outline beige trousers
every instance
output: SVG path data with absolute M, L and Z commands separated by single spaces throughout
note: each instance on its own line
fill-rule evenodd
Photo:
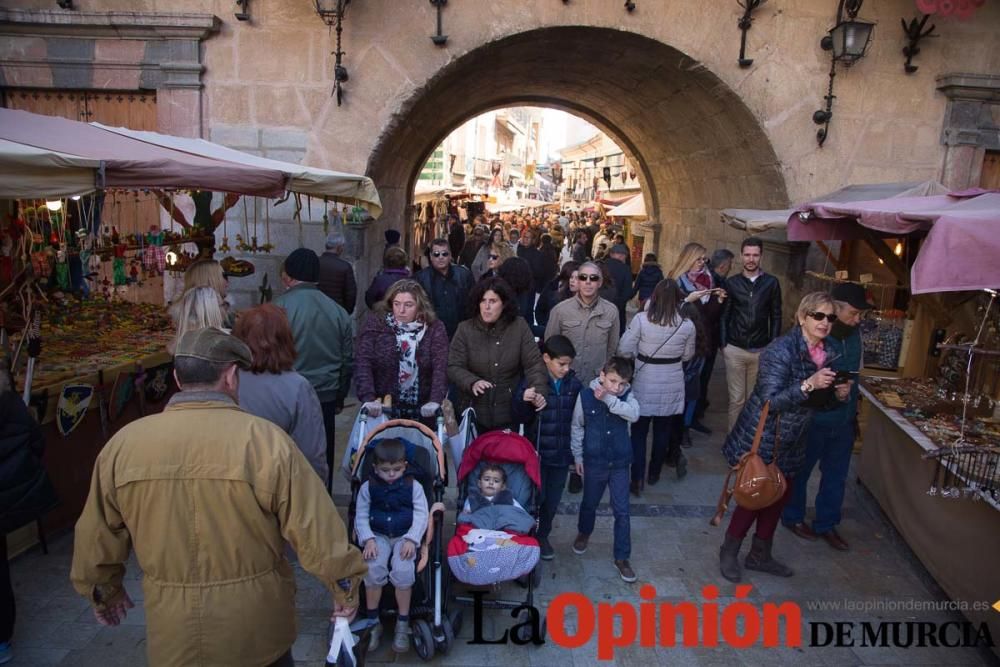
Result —
M 723 353 L 725 361 L 729 403 L 728 408 L 728 426 L 730 431 L 733 429 L 741 411 L 756 383 L 759 363 L 759 352 L 751 352 L 730 344 L 723 348 Z

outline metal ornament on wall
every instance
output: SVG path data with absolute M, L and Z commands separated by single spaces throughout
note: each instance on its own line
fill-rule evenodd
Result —
M 240 21 L 250 21 L 249 6 L 250 0 L 236 0 L 236 5 L 238 9 L 234 14 L 235 18 Z
M 336 95 L 338 107 L 342 105 L 343 93 L 343 84 L 349 80 L 349 75 L 347 69 L 342 63 L 342 59 L 345 54 L 341 47 L 344 13 L 351 0 L 315 0 L 316 11 L 327 26 L 335 29 L 336 39 L 336 50 L 332 53 L 335 57 L 334 76 L 334 85 L 332 93 Z
M 447 4 L 449 0 L 430 0 L 430 2 L 436 9 L 436 24 L 437 30 L 436 34 L 432 35 L 431 39 L 435 45 L 440 46 L 446 45 L 448 38 L 447 34 L 443 34 L 443 27 L 442 10 Z
M 633 12 L 636 8 L 636 4 L 634 1 L 630 0 L 626 0 L 624 4 L 625 9 L 629 12 Z
M 911 64 L 913 57 L 920 53 L 919 42 L 926 37 L 938 35 L 932 35 L 937 25 L 933 24 L 925 31 L 923 30 L 930 17 L 930 14 L 925 14 L 922 19 L 912 18 L 908 25 L 905 19 L 901 19 L 902 28 L 908 40 L 908 44 L 902 50 L 903 55 L 907 57 L 904 66 L 904 70 L 906 74 L 911 74 L 917 71 L 920 67 Z
M 838 6 L 836 24 L 820 42 L 821 49 L 831 52 L 831 65 L 825 108 L 815 111 L 812 118 L 815 123 L 823 126 L 816 133 L 818 145 L 822 147 L 829 134 L 829 128 L 832 117 L 832 107 L 835 96 L 833 92 L 837 63 L 849 67 L 864 56 L 870 43 L 875 24 L 870 22 L 857 19 L 857 15 L 862 7 L 864 0 L 840 0 Z
M 738 23 L 738 27 L 741 31 L 741 43 L 738 63 L 741 68 L 747 68 L 752 65 L 753 59 L 746 57 L 746 53 L 747 33 L 751 27 L 753 20 L 752 13 L 768 0 L 737 0 L 737 4 L 745 10 Z

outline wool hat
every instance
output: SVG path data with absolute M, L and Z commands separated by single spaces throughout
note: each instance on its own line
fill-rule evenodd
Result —
M 392 229 L 387 229 L 384 233 L 384 237 L 387 244 L 391 245 L 398 244 L 400 240 L 401 236 L 400 232 L 396 230 Z
M 841 283 L 834 287 L 831 295 L 834 300 L 844 302 L 859 310 L 866 310 L 875 309 L 874 305 L 868 302 L 865 288 L 860 285 L 853 283 Z
M 306 248 L 298 248 L 288 255 L 283 266 L 285 272 L 289 278 L 303 282 L 317 282 L 319 274 L 319 258 L 313 250 Z
M 252 353 L 250 349 L 244 342 L 220 329 L 213 327 L 209 327 L 185 332 L 177 341 L 174 357 L 189 357 L 216 363 L 236 363 L 241 369 L 250 369 L 252 362 Z
M 626 245 L 621 244 L 617 244 L 612 246 L 608 254 L 623 254 L 627 256 L 629 255 L 629 251 Z

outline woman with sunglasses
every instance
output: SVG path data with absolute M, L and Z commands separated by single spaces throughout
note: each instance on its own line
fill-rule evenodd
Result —
M 758 453 L 767 464 L 775 460 L 786 478 L 786 493 L 780 500 L 768 507 L 753 511 L 738 506 L 733 513 L 720 552 L 720 569 L 723 576 L 734 583 L 740 581 L 741 574 L 738 557 L 743 541 L 751 526 L 756 523 L 752 546 L 745 560 L 746 568 L 784 577 L 792 576 L 793 570 L 772 557 L 773 537 L 784 507 L 790 497 L 793 478 L 804 464 L 806 443 L 805 432 L 813 410 L 828 408 L 848 399 L 850 385 L 833 386 L 836 373 L 828 367 L 833 358 L 824 341 L 837 318 L 835 303 L 827 292 L 813 292 L 802 298 L 796 313 L 797 325 L 773 342 L 762 352 L 756 384 L 723 446 L 723 453 L 733 466 L 751 449 L 760 414 L 766 401 L 771 402 Z
M 719 283 L 709 267 L 708 250 L 698 243 L 688 243 L 682 250 L 679 258 L 667 276 L 676 280 L 686 303 L 697 309 L 703 329 L 709 338 L 708 343 L 709 354 L 705 357 L 698 383 L 708 383 L 713 368 L 720 339 L 720 326 L 726 292 Z M 690 419 L 685 418 L 685 443 L 690 443 L 688 429 L 690 428 L 707 435 L 712 431 L 692 415 Z
M 483 276 L 488 271 L 496 267 L 489 265 L 491 255 L 497 254 L 496 247 L 502 245 L 507 246 L 507 250 L 513 255 L 513 251 L 504 238 L 504 229 L 498 226 L 493 228 L 489 237 L 479 250 L 475 258 L 472 263 L 471 270 L 475 281 L 478 282 Z M 507 257 L 503 257 L 498 259 L 501 263 Z M 499 266 L 498 262 L 495 266 Z
M 497 277 L 497 272 L 502 263 L 508 259 L 515 256 L 514 252 L 506 242 L 499 242 L 491 245 L 488 250 L 486 269 L 478 278 L 477 282 L 490 278 Z

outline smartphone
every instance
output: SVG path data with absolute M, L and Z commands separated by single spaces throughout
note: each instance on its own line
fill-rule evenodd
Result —
M 845 384 L 849 381 L 858 379 L 859 371 L 854 371 L 841 370 L 836 372 L 836 376 L 833 383 L 835 385 L 841 385 Z

